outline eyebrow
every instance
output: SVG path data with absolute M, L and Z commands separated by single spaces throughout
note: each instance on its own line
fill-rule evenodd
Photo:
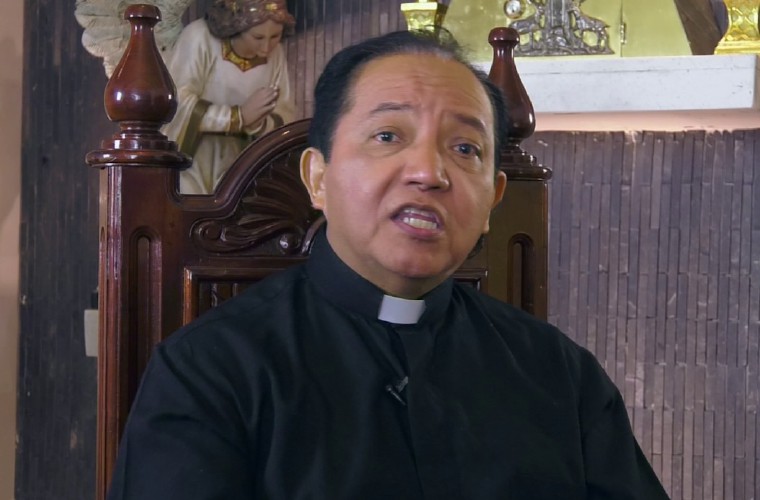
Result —
M 372 116 L 386 112 L 397 111 L 409 111 L 413 109 L 412 105 L 408 103 L 387 102 L 383 102 L 370 111 L 369 115 Z M 487 135 L 487 130 L 484 123 L 476 117 L 460 113 L 454 113 L 453 116 L 459 122 L 473 128 L 482 134 Z
M 413 109 L 412 105 L 407 103 L 387 102 L 383 102 L 370 111 L 370 116 L 372 116 L 386 112 L 393 111 L 409 111 Z
M 461 123 L 465 125 L 469 126 L 473 128 L 482 134 L 487 136 L 488 132 L 483 121 L 473 116 L 463 114 L 459 113 L 454 113 L 454 118 Z

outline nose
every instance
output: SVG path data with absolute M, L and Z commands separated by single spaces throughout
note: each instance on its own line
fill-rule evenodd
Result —
M 416 145 L 408 150 L 409 153 L 405 160 L 404 177 L 404 182 L 409 185 L 415 186 L 423 190 L 437 189 L 444 190 L 450 188 L 450 181 L 446 169 L 444 158 L 437 145 L 425 142 Z

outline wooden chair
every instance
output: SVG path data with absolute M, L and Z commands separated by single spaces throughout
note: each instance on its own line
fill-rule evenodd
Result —
M 178 171 L 189 166 L 189 159 L 159 132 L 159 127 L 172 116 L 173 84 L 154 45 L 152 28 L 160 16 L 155 6 L 131 5 L 124 16 L 132 23 L 132 39 L 106 90 L 106 110 L 110 119 L 120 124 L 120 131 L 87 156 L 87 163 L 101 170 L 100 240 L 99 351 L 97 497 L 104 498 L 114 465 L 119 439 L 142 374 L 154 345 L 193 318 L 267 275 L 307 259 L 312 237 L 324 219 L 311 206 L 298 174 L 299 157 L 306 144 L 309 119 L 288 124 L 250 145 L 231 167 L 212 196 L 184 196 L 178 193 Z M 509 178 L 506 200 L 492 213 L 492 231 L 481 251 L 460 268 L 455 278 L 544 318 L 546 314 L 547 181 L 552 173 L 519 148 L 519 142 L 533 132 L 533 109 L 515 70 L 512 51 L 517 42 L 517 32 L 502 27 L 490 33 L 495 55 L 491 78 L 503 88 L 508 99 L 511 124 L 501 166 Z

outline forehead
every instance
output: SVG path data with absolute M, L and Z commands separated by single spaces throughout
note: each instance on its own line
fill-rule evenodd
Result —
M 283 31 L 283 25 L 272 20 L 268 18 L 268 20 L 253 26 L 247 30 L 248 33 L 254 35 L 262 35 L 266 36 L 279 33 Z
M 469 68 L 457 61 L 426 53 L 424 54 L 397 54 L 378 58 L 367 63 L 359 72 L 350 91 L 351 108 L 359 111 L 367 107 L 373 108 L 382 102 L 400 102 L 429 110 L 455 110 L 459 113 L 465 112 L 480 118 L 488 128 L 493 127 L 493 114 L 490 100 L 482 84 Z

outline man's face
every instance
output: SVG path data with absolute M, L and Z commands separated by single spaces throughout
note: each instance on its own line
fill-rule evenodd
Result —
M 502 197 L 506 181 L 503 172 L 494 177 L 494 119 L 489 99 L 482 85 L 470 71 L 460 63 L 428 55 L 403 54 L 376 59 L 361 69 L 348 99 L 349 109 L 339 120 L 335 131 L 331 158 L 328 164 L 318 150 L 308 149 L 302 159 L 302 177 L 309 190 L 313 205 L 323 211 L 327 219 L 327 237 L 336 254 L 355 271 L 388 293 L 407 298 L 416 298 L 438 285 L 458 268 L 473 248 L 480 235 L 488 231 L 488 219 L 491 209 Z

